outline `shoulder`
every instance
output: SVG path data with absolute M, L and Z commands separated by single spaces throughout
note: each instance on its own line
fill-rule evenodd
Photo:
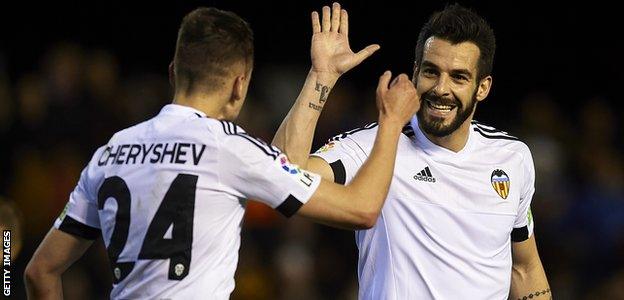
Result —
M 369 151 L 371 150 L 374 144 L 376 137 L 378 129 L 378 122 L 374 122 L 365 125 L 345 132 L 340 134 L 336 135 L 328 140 L 328 145 L 337 142 L 342 142 L 358 144 L 356 145 L 363 150 L 366 149 Z M 403 127 L 402 132 L 405 137 L 410 138 L 414 136 L 414 132 L 409 123 Z
M 378 122 L 373 122 L 357 128 L 341 133 L 330 138 L 328 142 L 335 142 L 339 141 L 348 140 L 355 142 L 363 146 L 368 145 L 372 145 L 375 139 L 378 128 Z
M 269 144 L 262 139 L 249 134 L 240 126 L 231 121 L 221 120 L 217 120 L 218 124 L 213 125 L 215 134 L 220 141 L 221 146 L 227 149 L 240 152 L 246 149 L 246 148 L 258 150 L 269 156 L 273 157 L 274 159 L 278 157 L 281 152 L 278 148 Z
M 470 129 L 474 134 L 474 135 L 481 144 L 486 147 L 492 147 L 515 154 L 521 157 L 523 161 L 532 160 L 531 151 L 527 144 L 515 136 L 510 134 L 507 132 L 486 124 L 473 120 Z

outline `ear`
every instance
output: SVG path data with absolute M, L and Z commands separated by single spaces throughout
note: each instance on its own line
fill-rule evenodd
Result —
M 175 89 L 175 77 L 174 66 L 174 62 L 172 61 L 169 65 L 168 69 L 169 81 L 170 85 Z
M 419 68 L 417 64 L 415 62 L 414 64 L 412 78 L 412 82 L 415 86 L 417 84 Z
M 233 102 L 244 99 L 245 95 L 245 83 L 248 77 L 244 75 L 240 75 L 235 78 L 233 85 L 231 100 Z
M 481 101 L 485 99 L 488 95 L 490 91 L 492 84 L 493 79 L 491 76 L 487 76 L 484 78 L 478 83 L 476 95 L 476 99 L 477 101 Z

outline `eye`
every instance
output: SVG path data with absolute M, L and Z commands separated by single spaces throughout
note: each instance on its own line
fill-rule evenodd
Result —
M 451 76 L 454 77 L 452 78 L 458 81 L 468 81 L 468 77 L 465 76 L 460 74 L 455 74 Z
M 438 73 L 435 69 L 431 68 L 424 68 L 422 71 L 422 73 L 423 75 L 428 77 L 437 76 L 438 74 Z

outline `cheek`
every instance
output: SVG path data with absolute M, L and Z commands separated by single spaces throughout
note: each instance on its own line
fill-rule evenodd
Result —
M 464 106 L 470 103 L 472 99 L 476 92 L 477 92 L 476 87 L 466 86 L 456 86 L 452 91 L 457 100 L 459 100 Z
M 416 85 L 416 89 L 419 96 L 421 96 L 425 93 L 429 91 L 433 88 L 435 84 L 432 80 L 428 79 L 427 78 L 419 77 L 417 82 Z

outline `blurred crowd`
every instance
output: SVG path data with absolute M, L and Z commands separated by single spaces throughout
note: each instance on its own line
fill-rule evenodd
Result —
M 8 59 L 0 54 L 0 168 L 0 210 L 10 207 L 21 220 L 22 251 L 15 261 L 13 292 L 18 299 L 24 297 L 21 273 L 36 247 L 62 210 L 84 167 L 97 147 L 104 145 L 114 132 L 156 115 L 171 98 L 166 68 L 155 74 L 123 68 L 115 54 L 103 49 L 90 49 L 75 43 L 61 43 L 49 48 L 31 73 L 8 74 Z M 537 91 L 512 99 L 495 99 L 489 101 L 508 101 L 507 114 L 480 115 L 478 108 L 476 119 L 518 136 L 531 147 L 537 173 L 537 189 L 532 206 L 539 250 L 556 299 L 624 299 L 624 197 L 623 114 L 612 105 L 617 99 L 607 99 L 597 96 L 577 101 L 582 104 L 577 108 L 562 104 L 564 100 L 553 97 L 557 91 Z M 353 232 L 327 228 L 296 217 L 287 220 L 262 204 L 250 201 L 245 221 L 233 299 L 355 299 L 357 294 L 357 253 Z M 238 123 L 252 134 L 269 141 L 297 95 L 307 71 L 304 65 L 264 65 L 259 62 L 254 72 L 250 93 Z M 374 101 L 374 87 L 342 80 L 334 89 L 319 123 L 314 144 L 315 149 L 333 135 L 376 120 Z M 65 299 L 107 299 L 111 278 L 103 244 L 100 239 L 64 276 Z M 1 227 L 17 226 L 15 222 L 8 224 L 0 220 Z M 510 127 L 500 128 L 499 122 Z

